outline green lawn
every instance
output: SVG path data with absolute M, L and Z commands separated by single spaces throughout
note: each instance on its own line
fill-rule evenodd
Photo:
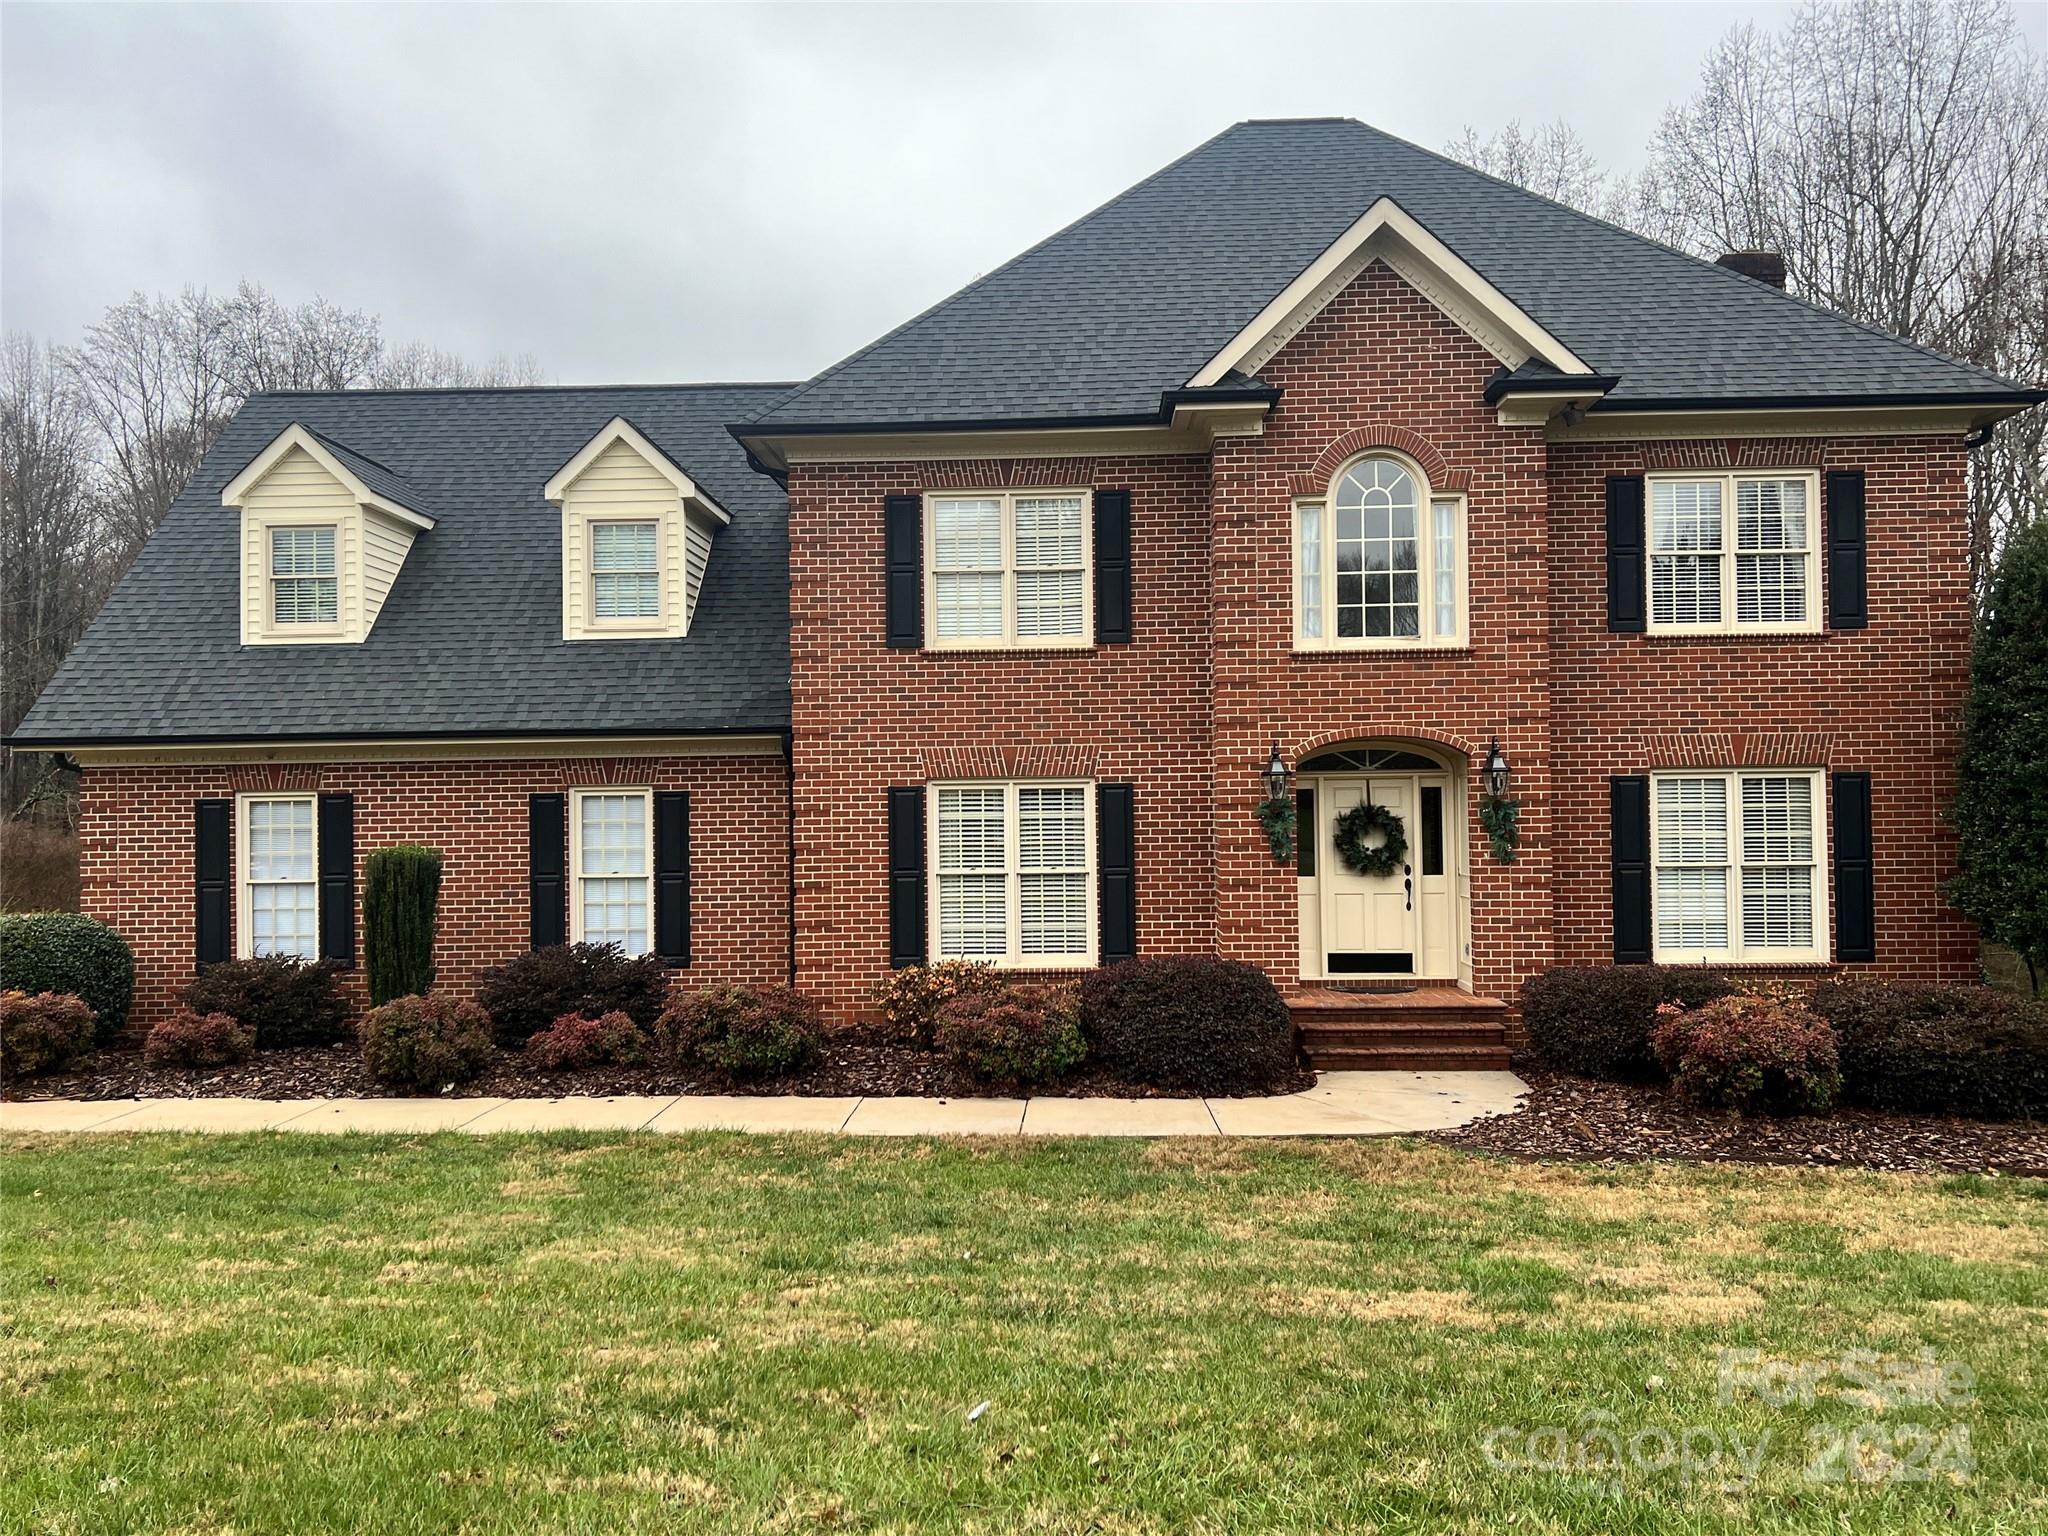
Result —
M 0 1530 L 80 1532 L 945 1531 L 2043 1531 L 2048 1517 L 2048 1184 L 1773 1170 L 1522 1166 L 1395 1143 L 919 1143 L 736 1137 L 335 1138 L 33 1137 L 0 1142 Z M 1806 1402 L 1717 1401 L 1718 1347 L 1820 1364 L 1860 1348 L 1910 1363 L 1923 1387 L 1951 1360 L 1975 1373 L 1965 1401 L 1889 1404 L 1831 1372 Z M 1527 1467 L 1531 1431 L 1609 1424 L 1640 1451 L 1620 1472 Z M 1756 1456 L 1756 1480 L 1734 1488 L 1735 1455 L 1694 1481 L 1658 1462 L 1660 1431 Z M 1836 1459 L 1842 1431 L 1877 1425 Z

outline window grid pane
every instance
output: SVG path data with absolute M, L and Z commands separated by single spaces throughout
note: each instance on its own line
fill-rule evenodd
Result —
M 593 523 L 590 530 L 594 612 L 597 619 L 656 618 L 660 617 L 660 583 L 658 569 L 658 526 L 657 522 Z
M 1816 861 L 1811 780 L 1803 776 L 1745 777 L 1741 782 L 1742 824 L 1742 943 L 1745 950 L 1812 949 L 1815 943 L 1813 886 Z
M 1297 509 L 1298 529 L 1300 600 L 1302 632 L 1306 638 L 1320 638 L 1323 633 L 1322 532 L 1323 508 L 1319 505 L 1303 505 Z
M 1420 575 L 1416 483 L 1407 470 L 1391 460 L 1370 459 L 1353 466 L 1338 482 L 1335 495 L 1334 529 L 1336 625 L 1339 638 L 1416 637 L 1420 632 Z
M 628 955 L 644 954 L 650 947 L 651 882 L 648 877 L 648 796 L 636 793 L 580 795 L 578 817 L 578 904 L 583 942 L 616 944 Z
M 252 800 L 246 805 L 248 866 L 245 876 L 249 906 L 250 951 L 256 956 L 294 955 L 312 959 L 317 953 L 317 892 L 314 880 L 315 834 L 313 802 L 305 799 Z
M 1656 780 L 1657 839 L 1654 904 L 1658 948 L 1677 952 L 1724 951 L 1730 947 L 1728 920 L 1728 813 L 1726 780 L 1718 777 L 1666 778 Z
M 1458 625 L 1456 594 L 1456 527 L 1458 504 L 1455 499 L 1445 498 L 1432 501 L 1434 541 L 1434 633 L 1439 638 L 1456 636 Z
M 933 505 L 934 628 L 939 639 L 1002 638 L 1005 633 L 1001 498 L 939 498 Z
M 940 956 L 1020 960 L 1029 958 L 1084 957 L 1089 953 L 1091 881 L 1088 860 L 1089 793 L 1084 786 L 1031 784 L 943 787 L 936 791 L 934 862 L 937 909 L 937 949 Z
M 330 624 L 338 622 L 338 579 L 336 573 L 336 529 L 332 527 L 272 528 L 271 533 L 272 623 L 279 626 L 299 624 Z
M 1651 619 L 1656 624 L 1718 624 L 1722 615 L 1721 562 L 1723 530 L 1722 483 L 1715 480 L 1691 481 L 1653 481 L 1651 520 Z

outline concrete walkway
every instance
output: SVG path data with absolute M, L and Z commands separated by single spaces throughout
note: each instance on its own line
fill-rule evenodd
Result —
M 261 1131 L 413 1133 L 453 1130 L 475 1133 L 586 1130 L 825 1132 L 881 1136 L 946 1135 L 1105 1136 L 1345 1136 L 1397 1134 L 1448 1128 L 1515 1108 L 1527 1087 L 1508 1072 L 1329 1072 L 1302 1094 L 1248 1099 L 1134 1099 L 1072 1098 L 979 1099 L 735 1096 L 283 1100 L 201 1099 L 50 1100 L 0 1103 L 0 1132 Z

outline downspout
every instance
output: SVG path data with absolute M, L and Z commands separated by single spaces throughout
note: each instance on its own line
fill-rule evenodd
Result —
M 796 840 L 794 826 L 794 798 L 796 784 L 793 755 L 793 727 L 784 731 L 786 806 L 786 888 L 788 943 L 787 973 L 789 989 L 795 990 L 797 982 L 797 925 Z
M 1975 450 L 1992 440 L 1995 430 L 1995 423 L 1986 425 L 1967 435 L 1964 440 L 1963 445 L 1967 451 Z

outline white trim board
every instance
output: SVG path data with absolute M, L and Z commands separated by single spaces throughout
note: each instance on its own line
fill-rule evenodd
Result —
M 1595 371 L 1389 197 L 1382 196 L 1187 381 L 1187 388 L 1213 387 L 1232 371 L 1254 374 L 1372 262 L 1381 261 L 1428 298 L 1512 370 L 1537 357 L 1566 375 L 1590 375 Z

